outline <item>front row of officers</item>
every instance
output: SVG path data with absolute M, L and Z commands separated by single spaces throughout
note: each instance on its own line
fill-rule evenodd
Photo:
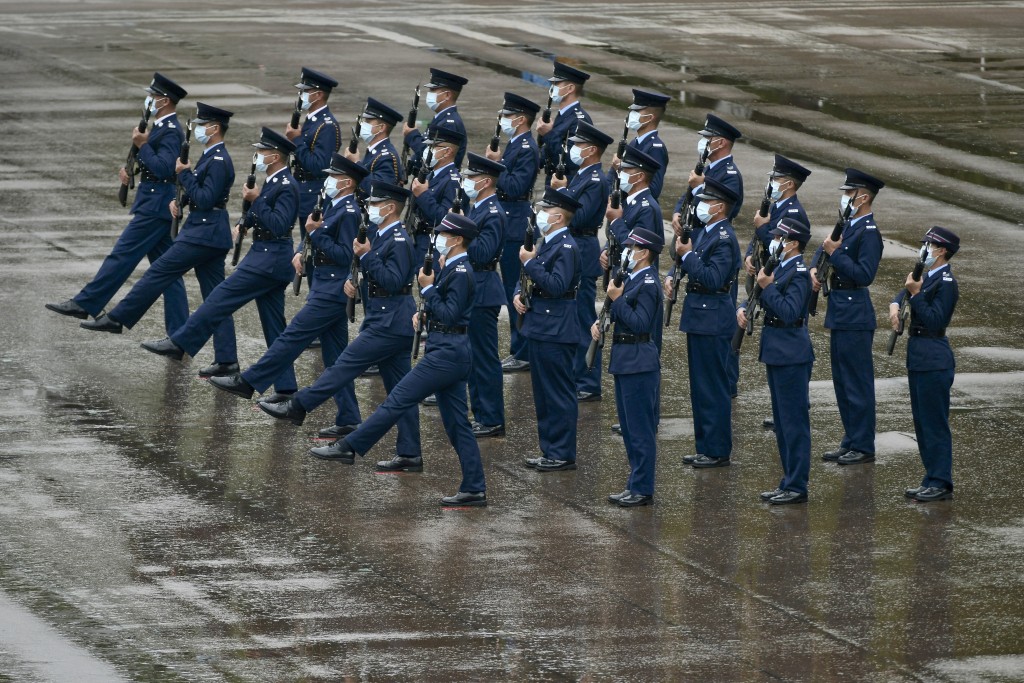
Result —
M 214 363 L 199 372 L 216 387 L 247 399 L 275 388 L 258 406 L 274 417 L 302 425 L 307 413 L 333 397 L 338 409 L 333 425 L 319 432 L 333 444 L 312 449 L 313 456 L 352 464 L 397 423 L 395 457 L 376 463 L 380 471 L 422 471 L 418 404 L 433 396 L 464 473 L 458 492 L 441 500 L 443 505 L 487 505 L 477 438 L 505 433 L 497 327 L 500 306 L 509 305 L 513 357 L 531 370 L 540 452 L 523 463 L 540 473 L 576 469 L 577 403 L 600 391 L 600 357 L 591 369 L 584 360 L 591 338 L 603 338 L 595 308 L 596 283 L 614 245 L 623 248 L 606 291 L 616 406 L 631 472 L 624 490 L 608 500 L 626 508 L 653 502 L 664 300 L 673 294 L 674 278 L 687 277 L 679 329 L 685 333 L 697 454 L 683 459 L 697 469 L 728 466 L 732 451 L 731 400 L 735 395 L 739 364 L 729 345 L 738 326 L 746 326 L 747 302 L 735 307 L 741 250 L 730 222 L 742 201 L 742 184 L 730 156 L 738 130 L 709 115 L 698 150 L 709 163 L 703 175 L 694 174 L 672 221 L 680 233 L 688 210 L 696 220 L 690 239 L 674 239 L 671 275 L 661 283 L 658 259 L 665 246 L 660 209 L 650 185 L 665 172 L 660 161 L 631 144 L 609 178 L 601 169 L 601 157 L 613 139 L 580 119 L 564 150 L 579 170 L 567 183 L 554 172 L 535 214 L 530 202 L 538 152 L 529 132 L 540 106 L 507 92 L 498 123 L 510 140 L 502 153 L 468 154 L 467 170 L 459 172 L 465 133 L 435 126 L 424 139 L 411 134 L 426 169 L 405 189 L 405 171 L 387 137 L 402 115 L 371 98 L 360 119 L 360 135 L 369 145 L 363 159 L 350 152 L 332 155 L 312 204 L 288 164 L 302 153 L 292 126 L 283 135 L 264 127 L 252 163 L 265 181 L 243 185 L 244 214 L 232 228 L 225 208 L 236 173 L 223 141 L 233 113 L 201 102 L 190 125 L 203 150 L 193 167 L 177 158 L 182 135 L 173 110 L 185 91 L 157 73 L 146 105 L 157 115 L 150 133 L 133 132 L 143 174 L 129 226 L 93 281 L 76 298 L 46 308 L 83 319 L 86 329 L 118 333 L 134 326 L 162 294 L 168 338 L 142 344 L 149 351 L 181 360 L 214 339 Z M 807 328 L 808 300 L 821 285 L 802 257 L 811 234 L 795 193 L 810 171 L 778 155 L 770 181 L 771 215 L 760 219 L 744 265 L 759 287 L 764 322 L 759 360 L 766 364 L 776 436 L 784 473 L 777 487 L 760 495 L 774 505 L 806 502 L 810 459 L 809 382 L 814 358 Z M 859 333 L 882 243 L 869 209 L 883 182 L 849 168 L 842 198 L 849 220 L 840 239 L 823 244 L 834 270 L 826 325 L 832 332 L 833 377 L 844 427 L 843 443 L 823 458 L 849 464 L 874 460 L 874 401 L 841 384 L 870 363 L 871 334 Z M 926 476 L 907 496 L 926 502 L 952 497 L 949 396 L 954 364 L 945 331 L 959 295 L 948 265 L 960 242 L 951 231 L 936 227 L 926 234 L 928 273 L 921 283 L 909 277 L 891 312 L 895 327 L 904 296 L 910 302 L 908 365 L 914 421 Z M 255 299 L 269 351 L 256 363 L 239 373 L 232 313 Z M 388 393 L 383 405 L 362 422 L 352 382 L 373 365 L 378 369 Z M 319 338 L 326 370 L 312 386 L 298 391 L 292 362 Z M 297 272 L 311 282 L 306 304 L 286 327 L 283 293 Z M 100 313 L 144 253 L 151 267 L 116 308 Z M 241 230 L 251 234 L 252 244 L 236 270 L 225 280 L 223 263 Z M 189 317 L 180 277 L 193 269 L 205 302 Z M 316 136 L 335 123 L 319 109 L 307 115 L 302 134 Z M 356 339 L 348 341 L 349 299 L 361 301 L 364 318 Z M 417 328 L 428 334 L 424 357 L 412 368 L 409 352 Z M 175 216 L 189 209 L 177 239 L 168 241 L 164 207 Z M 321 74 L 305 71 L 300 91 L 330 91 Z M 295 249 L 290 235 L 298 217 L 310 255 Z M 654 94 L 637 91 L 634 109 L 665 103 Z M 612 182 L 622 191 L 622 208 L 606 208 Z M 433 253 L 440 255 L 436 273 L 416 266 Z M 540 234 L 533 250 L 522 245 L 533 223 Z M 596 234 L 607 219 L 609 242 L 602 251 Z M 779 265 L 766 273 L 762 247 Z M 869 421 L 871 443 L 857 441 Z M 172 180 L 184 191 L 180 207 Z

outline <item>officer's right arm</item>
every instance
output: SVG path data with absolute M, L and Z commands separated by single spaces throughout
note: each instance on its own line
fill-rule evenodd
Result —
M 656 313 L 661 309 L 657 282 L 649 284 L 643 284 L 638 288 L 634 307 L 627 302 L 625 296 L 620 296 L 612 302 L 611 310 L 616 320 L 621 322 L 632 330 L 641 333 L 653 331 L 652 329 L 656 318 Z
M 523 146 L 517 142 L 514 155 L 510 155 L 504 162 L 506 169 L 498 178 L 498 187 L 504 194 L 514 198 L 525 196 L 533 186 L 537 173 L 538 168 L 536 158 L 530 149 Z
M 467 249 L 470 261 L 480 264 L 487 264 L 497 259 L 499 251 L 504 242 L 505 224 L 503 211 L 499 208 L 497 212 L 493 213 L 488 212 L 478 223 L 479 235 L 472 240 Z
M 199 210 L 211 210 L 217 202 L 225 196 L 229 179 L 228 166 L 222 161 L 212 159 L 204 165 L 204 171 L 201 184 L 191 170 L 182 171 L 178 177 L 192 204 Z

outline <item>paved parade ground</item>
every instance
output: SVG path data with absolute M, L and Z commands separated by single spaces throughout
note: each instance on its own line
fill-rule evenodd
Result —
M 820 1 L 425 3 L 371 0 L 336 2 L 133 2 L 0 1 L 0 269 L 0 681 L 1024 681 L 1024 286 L 1024 2 L 968 0 L 840 4 Z M 117 177 L 153 71 L 169 75 L 190 91 L 178 114 L 190 115 L 198 99 L 236 112 L 226 139 L 238 176 L 228 209 L 235 222 L 251 147 L 263 125 L 283 130 L 293 107 L 300 66 L 316 67 L 341 81 L 329 103 L 347 130 L 370 95 L 403 112 L 432 65 L 469 78 L 459 104 L 473 151 L 484 151 L 505 90 L 542 102 L 555 57 L 592 73 L 583 101 L 598 127 L 618 139 L 633 86 L 672 95 L 661 133 L 672 158 L 661 203 L 667 219 L 696 159 L 695 134 L 711 111 L 744 131 L 733 153 L 746 178 L 746 201 L 733 226 L 745 246 L 773 155 L 780 152 L 814 170 L 800 192 L 817 246 L 833 226 L 845 166 L 862 168 L 888 183 L 873 206 L 886 248 L 871 294 L 880 324 L 874 343 L 878 420 L 876 463 L 844 468 L 819 459 L 841 436 L 822 313 L 809 322 L 816 358 L 810 389 L 813 450 L 808 505 L 768 507 L 756 495 L 776 485 L 781 470 L 774 435 L 760 426 L 772 407 L 755 337 L 743 347 L 732 468 L 697 471 L 680 462 L 694 447 L 683 334 L 665 330 L 655 506 L 623 510 L 606 503 L 629 473 L 607 373 L 603 401 L 579 406 L 579 470 L 540 475 L 520 465 L 538 449 L 529 373 L 504 375 L 508 435 L 481 441 L 489 507 L 443 510 L 436 500 L 456 491 L 460 468 L 435 408 L 421 408 L 424 472 L 378 475 L 372 465 L 393 452 L 394 431 L 354 467 L 307 457 L 315 432 L 334 418 L 328 403 L 297 428 L 206 385 L 195 372 L 213 359 L 210 346 L 185 364 L 147 354 L 138 343 L 164 336 L 162 302 L 122 336 L 91 333 L 42 307 L 75 294 L 91 277 L 128 220 L 116 197 Z M 906 339 L 887 357 L 884 313 L 913 265 L 921 235 L 934 224 L 953 228 L 963 240 L 953 264 L 961 295 L 948 335 L 958 362 L 951 409 L 956 500 L 925 505 L 902 496 L 921 476 L 904 365 Z M 235 314 L 240 364 L 254 363 L 266 349 L 253 305 Z M 355 382 L 364 419 L 386 395 L 378 376 Z M 307 351 L 294 365 L 301 388 L 323 371 L 319 353 Z M 184 278 L 193 309 L 201 301 L 196 279 Z M 509 329 L 502 319 L 500 347 L 505 356 Z M 287 292 L 289 317 L 303 304 Z M 143 263 L 115 301 L 146 271 Z

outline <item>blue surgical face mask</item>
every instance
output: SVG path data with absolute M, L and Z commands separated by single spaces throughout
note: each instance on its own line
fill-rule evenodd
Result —
M 698 204 L 696 210 L 696 216 L 701 223 L 706 224 L 711 220 L 712 216 L 710 203 L 702 200 Z
M 375 135 L 373 131 L 374 125 L 366 121 L 360 121 L 359 136 L 364 142 L 368 142 L 373 139 L 374 135 Z
M 265 155 L 257 153 L 254 158 L 256 166 L 257 171 L 262 172 L 267 172 L 268 166 Z
M 577 145 L 573 145 L 569 151 L 570 160 L 579 167 L 584 163 L 584 158 L 581 147 Z
M 937 259 L 937 257 L 933 253 L 932 248 L 930 245 L 927 250 L 927 256 L 925 260 L 925 265 L 926 269 L 931 269 Z
M 619 171 L 619 186 L 624 192 L 629 193 L 633 187 L 634 183 L 630 181 L 631 174 L 625 171 Z
M 642 127 L 641 116 L 641 112 L 637 110 L 631 110 L 627 119 L 627 126 L 630 130 L 637 131 Z
M 438 93 L 434 91 L 428 91 L 426 95 L 426 103 L 428 107 L 431 111 L 436 111 L 439 105 L 438 98 Z
M 771 256 L 780 257 L 783 249 L 783 242 L 781 238 L 776 238 L 771 241 L 769 248 L 769 253 Z
M 775 202 L 779 201 L 782 197 L 783 192 L 782 185 L 782 181 L 773 180 L 771 183 L 771 187 L 770 196 L 771 200 Z
M 516 132 L 516 127 L 512 118 L 503 115 L 500 119 L 500 125 L 503 133 L 510 138 L 514 136 Z
M 165 98 L 155 98 L 151 95 L 146 98 L 144 106 L 145 106 L 146 110 L 153 114 L 157 113 L 158 109 L 157 101 Z
M 564 96 L 560 94 L 560 87 L 558 83 L 552 83 L 549 88 L 549 95 L 551 98 L 553 103 L 557 104 L 561 103 L 564 98 Z
M 310 92 L 305 91 L 300 94 L 301 106 L 302 111 L 307 111 L 311 107 Z
M 448 244 L 447 238 L 444 233 L 439 233 L 436 238 L 434 246 L 437 252 L 442 256 L 447 257 L 447 256 L 452 246 Z
M 479 193 L 476 187 L 476 181 L 468 177 L 463 179 L 462 184 L 463 191 L 470 200 L 474 200 L 478 197 Z
M 636 266 L 638 261 L 636 257 L 636 251 L 632 248 L 627 248 L 623 253 L 622 257 L 625 261 L 627 270 L 632 271 Z
M 380 206 L 374 205 L 367 206 L 367 216 L 372 223 L 379 226 L 385 220 Z
M 330 176 L 325 179 L 324 186 L 325 194 L 332 199 L 336 198 L 340 192 L 340 187 L 338 186 L 338 182 L 336 178 Z
M 536 215 L 536 222 L 539 229 L 544 233 L 545 233 L 551 228 L 550 215 L 547 211 L 539 211 Z
M 703 137 L 703 136 L 699 138 L 697 145 L 697 152 L 699 156 L 703 156 L 705 151 L 709 144 L 709 138 Z
M 193 130 L 193 134 L 195 138 L 199 143 L 204 145 L 208 143 L 210 139 L 210 135 L 207 132 L 207 126 L 203 125 L 196 125 Z

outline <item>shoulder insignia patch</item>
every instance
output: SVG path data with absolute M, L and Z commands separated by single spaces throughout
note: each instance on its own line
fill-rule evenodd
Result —
M 870 224 L 865 226 L 865 230 L 877 230 L 877 226 L 872 224 Z
M 324 123 L 332 123 L 332 119 L 328 116 L 325 116 L 324 119 Z
M 943 281 L 952 282 L 953 280 L 954 279 L 950 276 L 944 275 L 943 277 Z
M 224 159 L 224 157 L 218 156 L 213 156 L 215 157 L 211 157 L 215 160 L 219 160 L 223 161 Z
M 172 129 L 176 128 L 176 125 L 172 122 L 168 122 L 167 125 L 167 127 Z
M 466 269 L 465 265 L 461 263 L 457 264 L 456 264 L 455 268 L 456 272 L 460 272 L 464 273 L 467 272 Z
M 565 248 L 571 249 L 573 248 L 571 244 L 567 243 L 563 243 L 562 245 L 564 249 Z
M 393 239 L 397 242 L 405 242 L 407 238 L 400 236 L 396 235 Z
M 647 199 L 643 199 L 640 203 L 642 207 L 649 207 L 650 205 L 649 201 Z
M 791 213 L 800 213 L 800 211 L 801 210 L 793 208 L 795 209 L 789 209 L 788 212 Z
M 355 213 L 357 212 L 355 207 L 351 205 L 346 206 L 346 211 L 349 213 Z
M 808 268 L 804 265 L 800 265 L 796 266 L 796 272 L 807 272 Z
M 498 213 L 498 209 L 496 205 L 492 204 L 489 207 L 489 212 L 492 213 Z
M 286 185 L 290 184 L 290 182 L 287 178 L 283 178 L 282 181 L 282 185 Z
M 652 147 L 656 147 L 659 148 L 663 147 L 663 144 L 659 142 L 657 142 L 652 144 Z
M 738 171 L 734 170 L 727 170 L 727 174 L 738 174 Z

